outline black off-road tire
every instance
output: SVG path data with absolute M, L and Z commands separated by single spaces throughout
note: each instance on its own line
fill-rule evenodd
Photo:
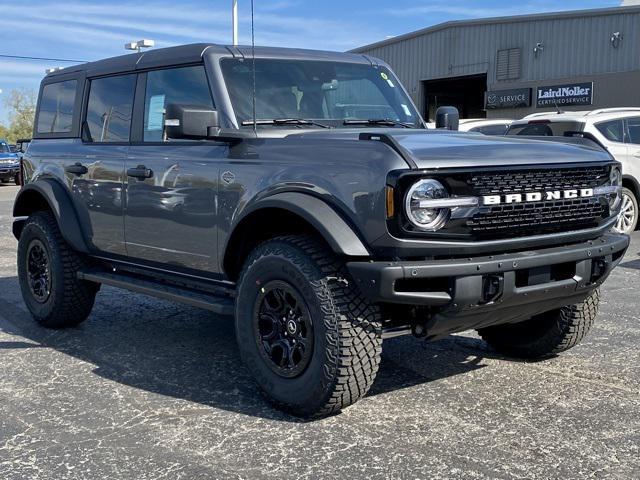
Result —
M 84 281 L 77 279 L 77 272 L 86 265 L 85 260 L 66 243 L 61 234 L 56 221 L 50 212 L 43 212 L 34 213 L 27 219 L 21 234 L 18 246 L 18 273 L 20 286 L 25 303 L 33 317 L 38 323 L 48 328 L 60 328 L 76 326 L 85 320 L 91 312 L 99 285 L 91 282 Z M 38 302 L 30 284 L 27 265 L 27 255 L 32 242 L 40 242 L 48 256 L 51 282 L 50 292 L 46 300 Z
M 14 178 L 14 182 L 16 185 L 20 185 L 21 183 L 20 178 L 20 174 L 16 174 Z
M 286 236 L 270 240 L 257 247 L 246 261 L 238 283 L 236 306 L 236 333 L 242 359 L 268 398 L 281 409 L 298 416 L 307 418 L 323 416 L 339 412 L 343 408 L 352 404 L 365 395 L 375 379 L 380 362 L 382 341 L 380 308 L 368 302 L 350 278 L 342 262 L 323 245 L 310 236 Z M 313 324 L 313 351 L 305 369 L 293 378 L 286 378 L 274 372 L 264 357 L 253 322 L 257 321 L 256 308 L 262 286 L 279 281 L 287 282 L 299 294 L 308 308 Z
M 546 358 L 563 352 L 579 344 L 587 334 L 593 324 L 598 312 L 599 300 L 599 290 L 595 289 L 587 298 L 578 304 L 565 306 L 560 309 L 544 313 L 524 322 L 494 326 L 478 330 L 479 335 L 498 352 L 517 358 L 532 359 Z

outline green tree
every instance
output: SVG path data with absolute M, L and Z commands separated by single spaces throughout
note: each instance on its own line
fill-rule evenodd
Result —
M 5 100 L 5 105 L 9 111 L 9 126 L 7 127 L 0 125 L 0 138 L 6 138 L 9 143 L 15 143 L 18 138 L 31 138 L 32 135 L 35 111 L 36 97 L 34 91 L 23 89 L 16 89 L 11 91 L 9 95 Z

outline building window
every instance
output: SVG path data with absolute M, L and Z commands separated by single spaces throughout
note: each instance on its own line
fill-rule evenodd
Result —
M 497 80 L 512 80 L 519 79 L 521 74 L 521 48 L 511 48 L 509 49 L 502 49 L 497 51 L 496 70 L 496 76 Z

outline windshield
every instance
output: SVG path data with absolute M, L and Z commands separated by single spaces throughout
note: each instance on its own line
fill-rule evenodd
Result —
M 386 120 L 421 127 L 419 116 L 393 74 L 386 68 L 360 64 L 320 61 L 255 59 L 256 118 L 260 120 L 287 119 L 307 119 L 333 126 L 343 126 L 345 120 Z M 251 59 L 225 59 L 220 63 L 238 123 L 248 122 L 253 119 L 252 93 L 253 89 L 252 63 Z
M 11 153 L 11 151 L 7 143 L 3 142 L 0 142 L 0 153 Z

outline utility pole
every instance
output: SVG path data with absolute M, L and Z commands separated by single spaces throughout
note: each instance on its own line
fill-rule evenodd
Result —
M 238 0 L 232 0 L 232 41 L 233 46 L 238 46 Z

